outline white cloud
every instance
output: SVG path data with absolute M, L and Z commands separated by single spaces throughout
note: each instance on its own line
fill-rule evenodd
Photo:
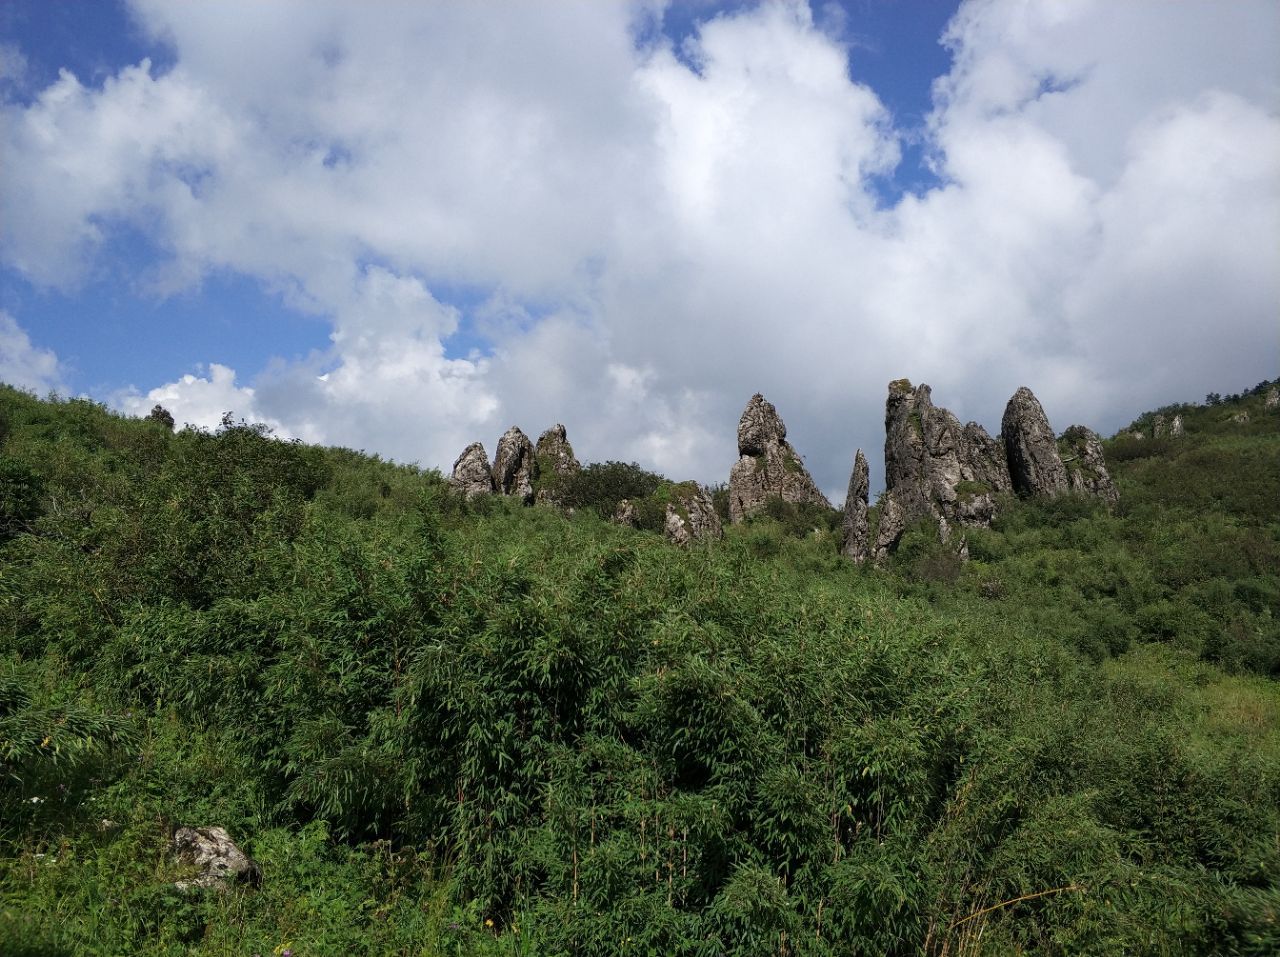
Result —
M 236 408 L 304 438 L 361 447 L 446 468 L 469 440 L 492 442 L 513 420 L 531 433 L 562 420 L 585 459 L 635 458 L 652 467 L 713 482 L 728 474 L 738 412 L 757 389 L 776 402 L 822 486 L 840 497 L 856 443 L 878 455 L 885 382 L 903 375 L 933 383 L 937 401 L 993 427 L 1018 384 L 1035 387 L 1059 429 L 1076 420 L 1111 430 L 1140 409 L 1275 375 L 1280 279 L 1273 253 L 1280 240 L 1280 95 L 1273 65 L 1280 57 L 1280 7 L 1267 3 L 970 0 L 945 34 L 956 64 L 937 84 L 928 137 L 942 186 L 883 209 L 872 185 L 898 161 L 897 132 L 873 91 L 850 81 L 838 20 L 796 1 L 769 3 L 713 19 L 678 53 L 659 42 L 637 47 L 631 28 L 663 7 L 620 3 L 395 5 L 370 8 L 297 0 L 215 7 L 134 0 L 141 23 L 174 47 L 178 64 L 165 75 L 133 66 L 94 90 L 66 74 L 27 107 L 3 107 L 0 256 L 37 282 L 72 287 L 123 223 L 148 233 L 166 259 L 137 282 L 161 293 L 197 283 L 210 269 L 243 272 L 332 323 L 331 348 L 306 360 L 248 372 L 249 384 L 221 365 L 128 400 L 140 409 L 159 392 L 197 418 Z M 491 354 L 452 357 L 444 343 L 457 331 L 488 337 Z M 480 307 L 438 298 L 457 287 L 482 290 Z
M 34 346 L 26 332 L 8 312 L 0 308 L 0 382 L 40 394 L 63 389 L 63 371 L 54 352 Z
M 281 423 L 262 415 L 255 403 L 255 389 L 237 384 L 235 370 L 213 362 L 207 369 L 201 368 L 197 374 L 188 373 L 173 382 L 151 389 L 144 395 L 133 389 L 125 390 L 113 397 L 114 404 L 129 414 L 140 416 L 148 414 L 156 404 L 162 405 L 174 418 L 177 427 L 216 428 L 228 412 L 234 419 L 261 422 L 279 430 Z

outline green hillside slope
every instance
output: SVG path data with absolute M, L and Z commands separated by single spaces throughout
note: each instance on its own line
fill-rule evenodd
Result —
M 1074 500 L 1011 503 L 993 530 L 971 533 L 965 564 L 922 535 L 909 536 L 889 569 L 857 568 L 839 558 L 829 524 L 786 512 L 730 530 L 724 542 L 681 551 L 652 533 L 610 526 L 589 506 L 574 513 L 453 497 L 439 476 L 352 452 L 280 442 L 241 422 L 207 434 L 117 417 L 88 401 L 44 401 L 0 388 L 0 954 L 672 954 L 1273 953 L 1280 949 L 1280 514 L 1280 415 L 1255 394 L 1184 411 L 1185 436 L 1109 443 L 1123 504 L 1114 515 Z M 261 865 L 261 886 L 184 893 L 168 839 L 177 825 L 222 825 Z

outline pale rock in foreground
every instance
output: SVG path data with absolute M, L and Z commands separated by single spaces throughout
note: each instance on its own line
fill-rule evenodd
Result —
M 175 886 L 181 890 L 200 888 L 224 890 L 232 883 L 239 882 L 257 885 L 261 880 L 261 871 L 257 864 L 236 845 L 226 830 L 220 827 L 180 827 L 175 831 L 172 841 L 173 850 L 180 864 L 199 869 L 198 875 L 193 880 L 176 882 Z

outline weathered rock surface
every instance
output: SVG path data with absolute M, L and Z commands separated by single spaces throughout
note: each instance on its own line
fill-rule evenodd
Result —
M 1182 414 L 1174 415 L 1169 432 L 1171 438 L 1176 438 L 1184 436 L 1184 424 Z
M 1267 410 L 1272 410 L 1280 408 L 1280 390 L 1273 386 L 1267 391 L 1263 406 Z
M 954 524 L 988 526 L 996 514 L 996 494 L 1011 488 L 1003 447 L 978 424 L 972 422 L 963 427 L 951 412 L 932 403 L 930 386 L 923 384 L 915 388 L 904 378 L 889 384 L 885 423 L 886 494 L 882 500 L 880 521 L 873 555 L 879 560 L 894 548 L 906 528 L 926 517 L 937 524 L 940 539 L 947 542 Z
M 1042 407 L 1030 389 L 1021 386 L 1007 404 L 1002 420 L 1002 431 L 1013 489 L 1023 495 L 1057 496 L 1069 490 L 1067 474 L 1057 448 L 1055 437 Z
M 181 864 L 199 869 L 197 876 L 191 880 L 176 882 L 175 886 L 183 890 L 196 888 L 225 889 L 233 882 L 242 882 L 257 885 L 261 880 L 261 871 L 257 864 L 238 847 L 225 829 L 218 827 L 180 827 L 175 831 L 172 841 L 173 851 Z
M 697 541 L 712 540 L 723 537 L 723 529 L 713 504 L 706 492 L 692 483 L 683 483 L 671 488 L 671 499 L 666 506 L 664 525 L 664 536 L 678 545 L 689 545 Z
M 534 445 L 518 427 L 512 426 L 499 440 L 492 469 L 493 479 L 498 491 L 505 495 L 518 497 L 524 504 L 532 503 L 534 496 L 534 483 L 538 476 L 538 465 Z
M 535 451 L 539 474 L 545 485 L 537 491 L 536 500 L 540 503 L 559 505 L 561 500 L 558 487 L 582 469 L 567 438 L 567 433 L 564 424 L 558 424 L 543 433 L 538 440 Z
M 493 474 L 490 468 L 486 452 L 481 442 L 475 442 L 468 446 L 460 455 L 454 464 L 450 480 L 451 485 L 470 499 L 483 494 L 492 494 L 495 490 Z
M 1247 424 L 1250 420 L 1250 416 L 1248 410 L 1238 412 L 1231 416 L 1231 421 L 1236 424 Z
M 786 428 L 774 406 L 757 393 L 752 397 L 742 415 L 738 429 L 738 447 L 740 458 L 731 470 L 729 486 L 731 522 L 737 523 L 761 510 L 772 497 L 799 504 L 810 503 L 833 507 L 816 486 L 799 456 L 786 440 Z
M 844 506 L 842 553 L 856 564 L 863 564 L 870 555 L 870 537 L 868 517 L 869 503 L 869 474 L 867 462 L 862 450 L 858 448 Z
M 624 498 L 619 501 L 611 518 L 612 523 L 633 528 L 639 528 L 639 519 L 635 505 L 628 499 Z
M 1069 488 L 1073 493 L 1097 496 L 1113 506 L 1119 501 L 1119 494 L 1107 470 L 1100 437 L 1093 431 L 1083 426 L 1073 424 L 1063 435 L 1063 445 L 1067 448 L 1062 460 L 1067 470 Z

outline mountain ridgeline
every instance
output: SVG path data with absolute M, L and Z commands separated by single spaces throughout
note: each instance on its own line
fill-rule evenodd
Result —
M 933 405 L 928 387 L 895 381 L 888 392 L 884 494 L 870 503 L 867 455 L 857 451 L 843 512 L 821 497 L 773 406 L 754 396 L 738 427 L 739 456 L 725 485 L 705 489 L 620 462 L 579 463 L 561 426 L 537 440 L 509 429 L 490 458 L 477 442 L 448 477 L 351 450 L 287 442 L 228 414 L 216 430 L 178 429 L 163 408 L 138 421 L 82 399 L 39 398 L 0 386 L 0 953 L 7 955 L 679 955 L 683 957 L 1031 954 L 1276 954 L 1280 949 L 1280 405 L 1275 383 L 1147 412 L 1107 441 L 1075 426 L 1056 438 L 1031 394 L 1014 395 L 997 438 Z

